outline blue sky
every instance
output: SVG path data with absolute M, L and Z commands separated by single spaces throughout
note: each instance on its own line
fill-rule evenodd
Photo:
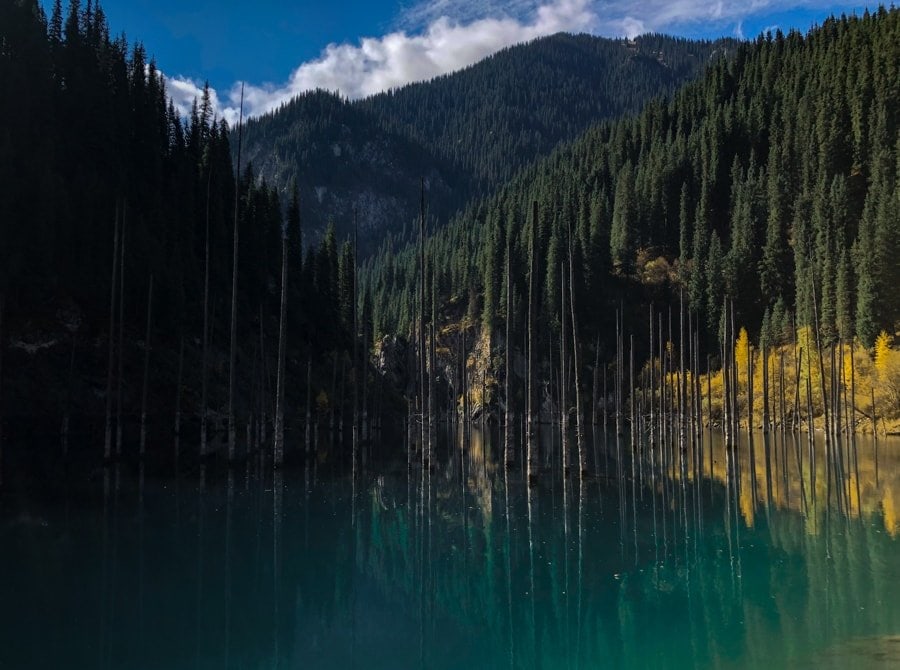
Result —
M 205 79 L 214 87 L 219 112 L 233 120 L 239 81 L 247 82 L 246 107 L 249 114 L 263 113 L 307 88 L 322 87 L 355 98 L 464 67 L 505 46 L 562 30 L 612 36 L 632 35 L 652 31 L 691 37 L 753 36 L 770 27 L 807 29 L 832 14 L 862 12 L 865 6 L 814 0 L 421 0 L 402 3 L 397 0 L 256 0 L 250 1 L 102 0 L 112 32 L 143 42 L 168 80 L 171 96 L 185 109 Z M 53 0 L 41 0 L 48 14 Z

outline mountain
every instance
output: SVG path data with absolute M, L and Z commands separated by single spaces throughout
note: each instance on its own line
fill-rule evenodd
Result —
M 513 317 L 512 341 L 521 343 L 533 248 L 541 353 L 545 361 L 565 317 L 559 279 L 572 245 L 579 336 L 588 361 L 611 356 L 614 308 L 624 304 L 628 326 L 642 333 L 649 304 L 677 306 L 681 292 L 702 331 L 706 349 L 715 357 L 725 298 L 734 302 L 737 323 L 769 345 L 790 341 L 796 328 L 819 326 L 823 346 L 856 338 L 870 348 L 881 329 L 894 334 L 900 325 L 900 218 L 900 10 L 881 8 L 875 13 L 829 20 L 809 33 L 769 34 L 740 46 L 732 58 L 715 61 L 701 79 L 680 89 L 670 100 L 655 100 L 635 117 L 601 123 L 549 157 L 523 170 L 493 196 L 476 202 L 427 241 L 428 261 L 442 329 L 454 320 L 477 324 L 485 341 L 496 341 L 507 313 Z M 418 308 L 417 249 L 412 245 L 397 251 L 386 246 L 367 264 L 363 281 L 374 297 L 375 331 L 384 335 L 412 333 Z M 511 274 L 511 310 L 507 308 L 507 274 Z
M 249 121 L 243 131 L 243 154 L 260 177 L 286 194 L 296 185 L 300 196 L 305 225 L 318 238 L 331 220 L 336 223 L 342 237 L 351 233 L 354 207 L 359 213 L 360 241 L 364 245 L 379 241 L 385 228 L 393 223 L 408 224 L 417 212 L 421 178 L 425 179 L 432 207 L 443 212 L 450 204 L 453 180 L 452 169 L 422 145 L 385 126 L 361 107 L 324 91 L 303 93 L 284 105 L 275 113 Z M 232 143 L 238 140 L 232 132 Z
M 613 40 L 591 36 L 559 34 L 509 48 L 458 72 L 353 102 L 319 91 L 302 95 L 273 112 L 248 122 L 244 129 L 245 152 L 260 175 L 284 193 L 295 182 L 299 189 L 306 219 L 314 230 L 322 231 L 329 220 L 335 220 L 340 236 L 350 232 L 352 208 L 359 211 L 362 244 L 371 250 L 389 232 L 400 237 L 418 213 L 420 180 L 425 177 L 430 214 L 444 221 L 474 198 L 491 192 L 521 168 L 601 120 L 636 112 L 650 99 L 673 92 L 678 86 L 699 75 L 710 61 L 734 47 L 734 41 L 692 41 L 648 34 L 635 40 Z

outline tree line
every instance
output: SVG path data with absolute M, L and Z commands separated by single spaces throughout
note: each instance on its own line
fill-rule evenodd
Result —
M 491 343 L 496 356 L 484 363 L 503 379 L 503 346 L 525 356 L 529 288 L 534 280 L 539 317 L 537 351 L 551 390 L 559 387 L 549 361 L 560 361 L 560 332 L 566 319 L 565 268 L 571 257 L 576 327 L 584 349 L 581 366 L 614 365 L 613 316 L 620 304 L 626 329 L 640 334 L 648 303 L 677 305 L 681 294 L 702 332 L 701 347 L 717 361 L 726 301 L 754 340 L 773 347 L 787 343 L 799 327 L 818 325 L 822 348 L 857 339 L 870 349 L 880 331 L 895 333 L 899 318 L 897 253 L 900 242 L 900 138 L 898 132 L 900 13 L 883 7 L 859 16 L 831 18 L 807 34 L 774 32 L 742 44 L 730 58 L 714 61 L 700 80 L 682 87 L 671 99 L 657 98 L 635 117 L 600 123 L 573 144 L 557 149 L 550 157 L 524 169 L 494 195 L 474 203 L 443 229 L 433 229 L 427 252 L 435 265 L 432 274 L 416 272 L 415 250 L 388 239 L 365 266 L 362 280 L 373 294 L 375 333 L 408 333 L 415 327 L 417 286 L 422 277 L 432 277 L 432 293 L 449 322 L 460 311 Z M 497 383 L 492 401 L 505 403 Z
M 149 406 L 157 443 L 173 434 L 160 417 L 184 413 L 186 429 L 195 437 L 201 415 L 222 428 L 227 406 L 237 415 L 242 445 L 245 423 L 252 421 L 254 435 L 271 429 L 277 397 L 286 395 L 291 427 L 314 394 L 313 410 L 334 414 L 343 378 L 361 374 L 361 358 L 350 357 L 367 324 L 355 280 L 355 250 L 349 238 L 339 239 L 332 225 L 317 245 L 303 243 L 303 203 L 292 188 L 283 196 L 246 160 L 237 166 L 229 126 L 215 114 L 207 88 L 185 119 L 174 108 L 156 64 L 139 42 L 129 46 L 124 35 L 111 36 L 100 2 L 72 0 L 65 11 L 57 0 L 48 19 L 35 0 L 4 0 L 0 5 L 0 87 L 7 101 L 0 111 L 0 180 L 0 304 L 5 304 L 0 337 L 7 347 L 2 384 L 2 414 L 24 420 L 64 415 L 73 419 L 73 429 L 95 436 L 102 427 L 102 413 L 124 416 L 126 434 L 136 430 L 137 416 Z M 278 375 L 282 359 L 288 375 Z M 114 437 L 113 454 L 123 441 Z

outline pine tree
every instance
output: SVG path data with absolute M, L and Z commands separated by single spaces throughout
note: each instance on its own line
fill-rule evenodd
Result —
M 612 262 L 619 272 L 628 275 L 634 271 L 637 225 L 637 206 L 634 179 L 634 170 L 630 162 L 624 165 L 617 178 L 610 236 L 610 245 Z
M 705 275 L 708 281 L 705 292 L 706 298 L 707 327 L 709 333 L 718 333 L 720 324 L 720 315 L 722 302 L 724 295 L 723 275 L 724 261 L 721 243 L 718 234 L 714 231 L 711 236 L 708 255 L 705 266 Z

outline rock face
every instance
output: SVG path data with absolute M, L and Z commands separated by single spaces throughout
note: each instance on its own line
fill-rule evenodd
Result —
M 375 357 L 376 368 L 381 374 L 395 389 L 404 390 L 411 386 L 411 379 L 409 375 L 411 350 L 406 340 L 397 336 L 386 336 L 376 344 Z

